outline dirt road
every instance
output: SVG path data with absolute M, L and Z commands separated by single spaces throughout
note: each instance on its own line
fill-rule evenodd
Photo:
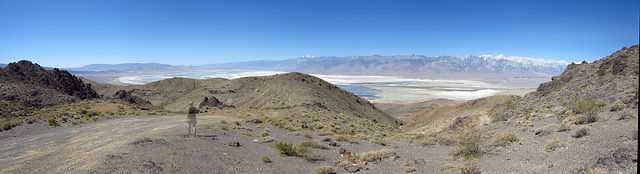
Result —
M 69 123 L 64 123 L 59 127 L 50 127 L 45 119 L 33 124 L 25 124 L 5 132 L 0 132 L 0 173 L 57 173 L 75 171 L 85 171 L 98 168 L 101 164 L 106 155 L 119 153 L 133 141 L 146 137 L 158 137 L 158 135 L 177 134 L 186 134 L 186 127 L 184 132 L 178 132 L 186 125 L 184 116 L 124 116 L 120 118 L 107 118 L 96 122 L 84 120 L 71 120 L 75 122 L 85 121 L 77 125 L 73 125 Z M 201 116 L 199 120 L 200 124 L 207 124 L 222 116 Z

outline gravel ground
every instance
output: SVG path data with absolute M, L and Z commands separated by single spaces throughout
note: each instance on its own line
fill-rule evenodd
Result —
M 85 121 L 80 124 L 62 123 L 60 127 L 49 127 L 45 119 L 32 124 L 25 124 L 4 132 L 0 132 L 0 173 L 310 173 L 319 166 L 327 165 L 332 167 L 336 173 L 349 173 L 338 164 L 345 160 L 338 152 L 341 147 L 359 156 L 365 152 L 387 149 L 392 150 L 399 158 L 387 158 L 366 164 L 367 169 L 357 173 L 403 173 L 410 168 L 414 168 L 413 173 L 458 173 L 467 162 L 454 159 L 448 155 L 454 146 L 443 146 L 438 144 L 425 148 L 417 142 L 409 142 L 387 137 L 390 141 L 387 146 L 372 143 L 368 140 L 362 140 L 354 144 L 338 141 L 338 146 L 330 146 L 329 142 L 321 140 L 332 136 L 320 136 L 312 132 L 309 139 L 304 131 L 290 131 L 264 124 L 239 122 L 248 129 L 235 129 L 221 130 L 220 127 L 232 127 L 234 121 L 240 121 L 245 118 L 224 115 L 198 116 L 198 137 L 187 136 L 187 125 L 184 116 L 137 116 L 103 117 L 97 121 Z M 623 173 L 638 172 L 631 166 L 637 164 L 637 140 L 629 140 L 633 133 L 629 128 L 637 128 L 637 118 L 626 120 L 616 120 L 617 113 L 610 116 L 604 115 L 602 120 L 588 125 L 574 125 L 569 132 L 557 132 L 557 119 L 553 117 L 537 116 L 531 127 L 515 123 L 500 123 L 480 126 L 484 131 L 491 132 L 493 137 L 503 132 L 514 131 L 524 140 L 521 145 L 517 143 L 504 148 L 497 148 L 474 161 L 482 173 L 571 173 L 578 172 L 588 166 L 596 168 L 611 168 Z M 311 150 L 323 160 L 308 161 L 303 158 L 282 155 L 275 147 L 275 143 L 279 141 L 298 143 L 306 140 L 316 141 L 326 148 L 311 148 Z M 564 147 L 552 152 L 544 152 L 545 141 L 557 135 L 565 143 Z M 264 128 L 268 128 L 276 142 L 254 142 L 255 136 L 263 132 Z M 581 127 L 589 128 L 589 135 L 581 138 L 570 138 Z M 548 129 L 549 134 L 536 136 L 535 129 Z M 230 141 L 237 141 L 241 146 L 228 146 Z M 272 162 L 266 163 L 260 159 L 266 155 Z M 252 136 L 241 135 L 242 132 L 250 132 Z M 492 143 L 488 138 L 485 142 L 485 147 Z M 227 123 L 219 123 L 223 118 Z
M 25 124 L 5 132 L 0 132 L 0 173 L 309 173 L 322 164 L 332 166 L 337 173 L 348 173 L 336 165 L 344 160 L 338 152 L 340 147 L 356 154 L 385 148 L 393 150 L 400 157 L 394 160 L 388 159 L 367 164 L 369 169 L 358 173 L 403 173 L 407 165 L 414 166 L 417 173 L 455 173 L 457 169 L 440 171 L 440 165 L 460 163 L 446 156 L 450 148 L 446 146 L 430 148 L 424 148 L 416 143 L 409 143 L 402 141 L 393 141 L 386 147 L 363 140 L 356 144 L 337 142 L 338 146 L 328 146 L 329 142 L 320 141 L 325 137 L 311 133 L 311 138 L 305 137 L 303 131 L 288 131 L 270 125 L 250 123 L 240 123 L 251 130 L 239 129 L 219 130 L 222 125 L 231 127 L 233 121 L 242 119 L 231 116 L 198 116 L 198 137 L 187 136 L 187 126 L 184 116 L 126 116 L 101 119 L 95 122 L 89 121 L 76 125 L 64 123 L 59 127 L 49 127 L 45 120 L 30 124 Z M 277 141 L 291 142 L 295 143 L 306 140 L 318 141 L 325 149 L 311 148 L 313 153 L 320 156 L 322 160 L 310 162 L 300 157 L 291 157 L 280 154 L 272 141 L 266 143 L 254 141 L 254 137 L 266 128 L 270 128 L 270 135 Z M 414 159 L 424 158 L 427 163 L 414 164 Z M 237 141 L 241 146 L 235 147 L 227 145 L 231 141 Z M 268 156 L 272 162 L 268 163 L 261 161 L 262 156 Z M 240 135 L 241 132 L 251 132 L 253 136 Z M 204 125 L 211 125 L 214 129 L 203 129 Z M 226 124 L 219 123 L 220 118 L 226 120 Z M 439 156 L 444 158 L 430 158 Z

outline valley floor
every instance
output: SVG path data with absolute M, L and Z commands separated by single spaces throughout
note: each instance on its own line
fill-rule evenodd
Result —
M 51 127 L 43 120 L 30 124 L 26 124 L 4 132 L 0 132 L 0 173 L 310 173 L 320 166 L 330 166 L 338 173 L 349 173 L 339 166 L 345 161 L 338 152 L 341 147 L 359 157 L 366 152 L 386 149 L 392 152 L 386 158 L 365 164 L 368 169 L 358 173 L 457 173 L 469 163 L 452 158 L 448 153 L 456 146 L 436 143 L 424 147 L 422 142 L 396 138 L 393 134 L 385 137 L 389 141 L 385 147 L 370 140 L 359 139 L 356 144 L 337 140 L 337 146 L 328 145 L 336 139 L 331 135 L 318 134 L 299 130 L 291 131 L 263 123 L 241 122 L 247 118 L 221 114 L 198 116 L 198 137 L 187 136 L 185 116 L 178 115 L 166 116 L 124 116 L 102 117 L 97 121 L 88 121 L 75 125 L 64 123 L 59 127 Z M 566 173 L 575 172 L 603 160 L 603 167 L 615 166 L 615 153 L 621 149 L 628 149 L 621 153 L 637 160 L 637 140 L 628 140 L 632 135 L 632 130 L 619 130 L 623 128 L 637 127 L 637 118 L 620 121 L 606 118 L 599 122 L 584 127 L 589 128 L 589 135 L 582 138 L 569 138 L 578 127 L 566 132 L 556 132 L 555 127 L 547 129 L 547 135 L 538 135 L 532 126 L 526 126 L 513 122 L 496 123 L 489 125 L 481 125 L 482 131 L 493 137 L 504 132 L 514 131 L 525 140 L 507 147 L 495 149 L 474 161 L 482 173 Z M 273 145 L 280 141 L 297 143 L 303 141 L 317 141 L 321 148 L 309 148 L 322 160 L 310 161 L 300 157 L 283 156 Z M 545 152 L 545 141 L 555 136 L 561 137 L 565 145 L 554 152 Z M 557 118 L 539 115 L 534 122 L 536 128 L 546 125 L 555 125 Z M 254 141 L 255 137 L 267 127 L 275 142 Z M 622 171 L 632 173 L 638 169 L 623 165 Z M 241 125 L 239 129 L 233 129 L 235 120 Z M 232 141 L 238 142 L 240 146 L 229 146 Z M 263 162 L 261 158 L 267 156 L 271 162 Z M 321 141 L 329 137 L 331 141 Z M 488 138 L 484 144 L 491 143 Z

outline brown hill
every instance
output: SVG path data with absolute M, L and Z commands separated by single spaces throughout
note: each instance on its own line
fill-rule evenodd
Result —
M 412 133 L 429 133 L 438 132 L 452 125 L 457 117 L 476 116 L 480 118 L 477 118 L 484 121 L 482 122 L 488 122 L 487 114 L 495 105 L 519 99 L 521 97 L 514 95 L 501 95 L 497 96 L 494 96 L 482 98 L 465 102 L 460 104 L 428 109 L 413 113 L 401 119 L 406 123 L 402 128 L 405 132 Z
M 287 108 L 309 104 L 328 108 L 333 111 L 357 118 L 366 118 L 389 125 L 401 125 L 400 121 L 375 108 L 370 102 L 357 96 L 319 78 L 309 75 L 295 72 L 270 76 L 256 77 L 248 77 L 230 80 L 219 78 L 201 80 L 197 79 L 175 78 L 158 81 L 138 86 L 119 86 L 104 84 L 95 84 L 96 91 L 103 95 L 112 95 L 118 90 L 123 89 L 136 96 L 149 101 L 155 105 L 161 106 L 170 111 L 181 112 L 185 110 L 190 102 L 197 104 L 202 102 L 205 97 L 214 97 L 224 104 L 240 108 L 259 109 L 268 109 Z
M 390 115 L 396 118 L 401 119 L 413 113 L 424 110 L 455 105 L 461 103 L 456 101 L 447 99 L 435 99 L 431 100 L 416 102 L 404 103 L 400 102 L 384 103 L 373 103 L 377 108 Z
M 29 61 L 23 60 L 18 62 L 9 64 L 5 67 L 0 69 L 0 101 L 5 104 L 0 105 L 0 114 L 8 118 L 18 115 L 26 115 L 29 107 L 39 109 L 62 104 L 71 103 L 87 99 L 94 99 L 99 98 L 98 94 L 88 85 L 84 84 L 82 80 L 78 78 L 66 71 L 55 68 L 52 70 L 46 70 L 40 66 Z
M 629 108 L 637 108 L 638 104 L 638 71 L 639 60 L 638 45 L 635 45 L 630 48 L 624 48 L 606 57 L 592 63 L 584 62 L 580 64 L 571 64 L 567 68 L 561 75 L 554 76 L 551 81 L 540 85 L 536 92 L 530 93 L 517 103 L 514 108 L 497 116 L 494 121 L 504 121 L 516 116 L 534 113 L 553 112 L 569 112 L 580 114 L 588 109 L 594 112 L 611 111 L 617 111 Z

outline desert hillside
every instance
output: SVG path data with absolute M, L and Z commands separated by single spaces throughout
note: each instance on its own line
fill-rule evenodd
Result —
M 404 132 L 420 134 L 437 132 L 441 131 L 445 128 L 449 127 L 455 122 L 458 117 L 476 117 L 482 122 L 486 123 L 490 122 L 489 118 L 487 117 L 488 113 L 496 104 L 500 104 L 520 99 L 520 96 L 510 95 L 503 95 L 501 96 L 494 96 L 482 98 L 454 105 L 426 109 L 413 113 L 401 119 L 406 123 L 403 127 Z
M 164 108 L 175 112 L 183 112 L 190 102 L 197 104 L 201 103 L 205 97 L 214 98 L 227 105 L 239 108 L 256 109 L 279 109 L 305 105 L 316 105 L 340 113 L 357 118 L 365 118 L 388 125 L 401 125 L 400 121 L 377 109 L 370 102 L 321 79 L 310 75 L 299 73 L 288 73 L 271 76 L 255 77 L 248 77 L 230 80 L 218 78 L 201 80 L 197 79 L 175 78 L 158 81 L 138 86 L 119 86 L 104 84 L 95 84 L 95 89 L 102 95 L 108 96 L 123 88 L 132 94 Z
M 17 62 L 8 64 L 5 68 L 0 68 L 0 101 L 1 105 L 0 109 L 0 113 L 5 119 L 9 119 L 15 116 L 31 114 L 31 111 L 58 105 L 78 102 L 87 99 L 94 99 L 98 98 L 98 94 L 88 85 L 84 84 L 82 80 L 78 78 L 66 71 L 57 69 L 50 70 L 46 70 L 40 66 L 29 61 L 24 60 Z

